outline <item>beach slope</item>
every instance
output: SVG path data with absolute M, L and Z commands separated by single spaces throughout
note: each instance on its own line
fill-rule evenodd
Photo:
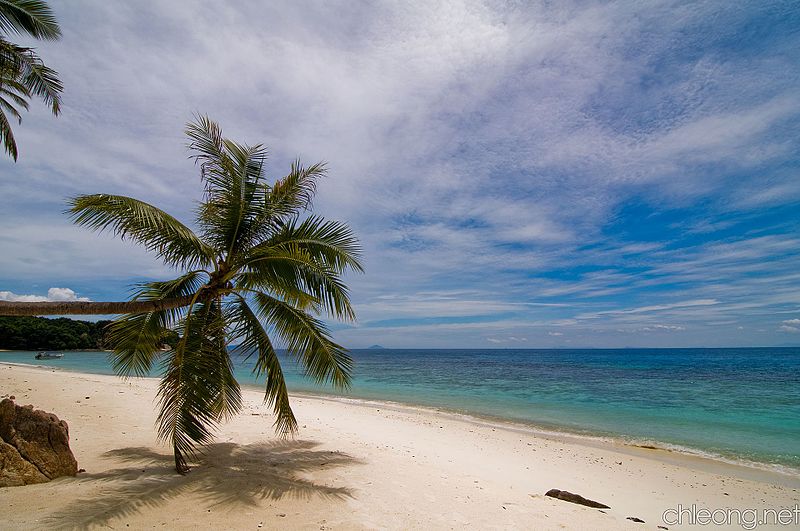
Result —
M 295 440 L 282 440 L 274 435 L 271 415 L 259 392 L 245 389 L 243 413 L 224 426 L 187 476 L 175 475 L 170 449 L 156 442 L 154 426 L 157 381 L 148 379 L 123 380 L 115 377 L 0 364 L 0 395 L 14 395 L 17 403 L 53 412 L 69 423 L 72 449 L 84 473 L 42 484 L 0 490 L 4 529 L 62 528 L 257 529 L 655 529 L 658 525 L 679 528 L 662 522 L 663 511 L 679 506 L 750 509 L 791 507 L 798 502 L 800 478 L 763 472 L 668 452 L 541 434 L 516 426 L 490 423 L 444 413 L 395 405 L 300 396 L 292 401 L 301 429 Z M 543 496 L 552 488 L 570 491 L 611 506 L 605 512 Z M 628 517 L 643 519 L 645 524 L 632 522 Z

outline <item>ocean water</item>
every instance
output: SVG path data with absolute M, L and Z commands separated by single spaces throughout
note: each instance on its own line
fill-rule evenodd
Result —
M 800 348 L 746 348 L 738 349 L 502 350 L 355 350 L 351 353 L 355 361 L 355 375 L 351 389 L 345 393 L 313 384 L 291 358 L 283 359 L 289 390 L 379 400 L 386 400 L 529 424 L 542 429 L 621 439 L 628 442 L 676 448 L 729 460 L 744 461 L 800 475 Z M 35 360 L 33 352 L 0 352 L 0 361 L 46 365 L 74 371 L 113 374 L 105 352 L 67 352 L 62 360 Z M 244 385 L 261 385 L 251 374 L 252 361 L 236 357 L 236 372 Z

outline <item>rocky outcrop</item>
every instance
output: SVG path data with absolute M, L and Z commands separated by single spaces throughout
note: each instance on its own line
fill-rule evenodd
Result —
M 605 509 L 609 509 L 610 507 L 604 504 L 588 499 L 576 494 L 556 489 L 551 489 L 545 494 L 546 496 L 594 508 Z
M 9 399 L 5 399 L 0 402 L 0 469 L 0 487 L 21 485 L 44 482 L 62 476 L 73 476 L 78 472 L 77 462 L 69 447 L 69 433 L 67 423 L 59 419 L 56 415 L 42 411 L 34 410 L 33 406 L 19 406 Z
M 34 465 L 22 458 L 16 448 L 4 442 L 0 441 L 0 487 L 19 486 L 30 484 L 41 483 L 49 481 Z

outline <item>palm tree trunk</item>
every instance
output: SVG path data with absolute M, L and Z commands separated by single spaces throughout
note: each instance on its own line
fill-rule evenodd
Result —
M 16 302 L 0 301 L 0 315 L 9 316 L 67 315 L 102 315 L 152 312 L 178 308 L 191 305 L 193 295 L 168 299 L 144 301 L 140 300 L 117 302 L 86 302 L 82 301 L 54 302 Z

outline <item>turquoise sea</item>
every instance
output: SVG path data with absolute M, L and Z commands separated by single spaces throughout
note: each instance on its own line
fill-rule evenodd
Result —
M 732 349 L 504 350 L 352 350 L 356 370 L 352 388 L 344 394 L 309 382 L 290 358 L 284 364 L 290 390 L 405 403 L 524 423 L 545 429 L 620 439 L 635 443 L 682 449 L 729 460 L 746 461 L 800 475 L 800 348 L 740 348 Z M 113 374 L 105 352 L 66 352 L 63 360 L 37 361 L 32 352 L 0 352 L 0 361 L 46 365 L 74 371 Z M 244 384 L 259 385 L 251 375 L 251 362 L 237 358 L 237 373 Z

